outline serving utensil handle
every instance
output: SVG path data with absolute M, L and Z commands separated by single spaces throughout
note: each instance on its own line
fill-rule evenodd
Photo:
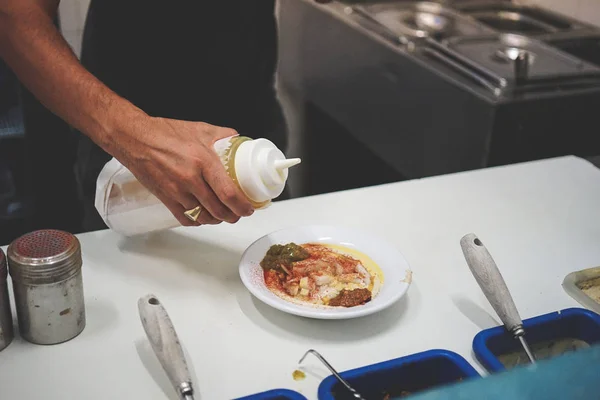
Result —
M 192 399 L 193 391 L 191 378 L 183 351 L 177 334 L 169 316 L 166 310 L 156 296 L 150 294 L 139 299 L 138 302 L 138 308 L 142 324 L 153 349 L 162 366 L 169 378 L 172 384 L 182 399 Z
M 460 242 L 464 256 L 471 271 L 480 287 L 493 308 L 508 330 L 516 336 L 522 335 L 522 321 L 512 297 L 502 276 L 496 264 L 491 255 L 480 239 L 476 235 L 471 233 L 463 237 Z

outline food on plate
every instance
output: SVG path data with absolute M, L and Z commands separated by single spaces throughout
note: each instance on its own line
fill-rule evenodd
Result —
M 329 301 L 329 306 L 334 306 L 351 307 L 357 305 L 365 304 L 371 300 L 371 291 L 365 287 L 364 289 L 360 289 L 348 290 L 344 289 L 335 297 Z
M 279 269 L 284 272 L 289 273 L 286 267 L 290 267 L 293 262 L 306 259 L 311 255 L 301 246 L 299 246 L 294 243 L 290 243 L 285 245 L 278 245 L 278 244 L 271 246 L 267 253 L 260 264 L 263 269 L 268 270 L 275 270 Z
M 354 307 L 366 304 L 377 295 L 381 287 L 383 279 L 381 271 L 371 259 L 355 250 L 335 245 L 315 243 L 298 244 L 294 243 L 288 243 L 283 245 L 277 244 L 270 247 L 260 264 L 263 269 L 265 284 L 271 291 L 283 298 L 297 302 L 334 307 Z

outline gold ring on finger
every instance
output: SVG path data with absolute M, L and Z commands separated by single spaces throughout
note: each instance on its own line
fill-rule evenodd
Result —
M 185 211 L 184 215 L 189 219 L 194 222 L 196 222 L 198 219 L 202 211 L 202 207 L 200 206 L 198 206 L 193 209 Z

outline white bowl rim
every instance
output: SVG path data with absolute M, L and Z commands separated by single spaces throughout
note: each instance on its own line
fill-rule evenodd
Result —
M 331 225 L 302 225 L 278 229 L 266 234 L 257 239 L 248 246 L 241 256 L 239 267 L 239 272 L 241 280 L 251 294 L 264 303 L 283 312 L 303 317 L 322 319 L 345 319 L 361 317 L 379 312 L 393 305 L 405 295 L 412 281 L 412 271 L 404 255 L 385 240 L 365 230 Z M 378 263 L 384 274 L 384 284 L 380 293 L 370 302 L 362 306 L 347 308 L 323 308 L 293 303 L 281 298 L 269 290 L 262 279 L 262 285 L 258 285 L 251 277 L 251 268 L 257 268 L 247 259 L 251 251 L 255 249 L 258 244 L 270 237 L 280 235 L 285 233 L 304 232 L 311 230 L 345 233 L 350 237 L 359 238 L 367 238 L 368 241 L 375 242 L 386 252 L 394 253 L 395 261 L 399 265 L 398 271 L 393 271 L 394 266 L 379 262 Z M 313 242 L 328 243 L 316 237 Z M 378 258 L 370 252 L 365 252 L 369 257 Z M 403 273 L 400 280 L 395 272 Z M 333 240 L 328 242 L 340 244 L 340 241 Z M 391 271 L 393 276 L 391 281 L 388 277 Z M 355 247 L 360 251 L 360 245 Z M 383 292 L 386 291 L 386 295 L 382 297 Z

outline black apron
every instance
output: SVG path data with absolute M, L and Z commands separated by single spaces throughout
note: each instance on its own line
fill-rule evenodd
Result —
M 153 116 L 203 122 L 235 129 L 244 136 L 268 138 L 284 151 L 287 145 L 286 123 L 274 89 L 277 37 L 273 0 L 173 0 L 168 2 L 149 0 L 92 0 L 88 12 L 82 46 L 82 64 L 95 76 L 118 94 Z M 105 225 L 94 207 L 96 180 L 102 168 L 111 157 L 85 136 L 81 134 L 76 171 L 85 211 L 84 230 L 105 229 Z

